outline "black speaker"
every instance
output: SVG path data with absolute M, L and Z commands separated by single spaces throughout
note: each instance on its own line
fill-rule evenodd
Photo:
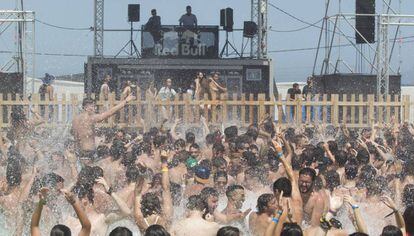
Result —
M 244 21 L 243 34 L 244 37 L 248 38 L 252 38 L 256 35 L 258 30 L 257 25 L 255 22 L 251 21 Z
M 355 27 L 358 32 L 355 32 L 356 42 L 357 44 L 374 43 L 375 43 L 375 16 L 360 16 L 356 15 Z M 356 14 L 371 14 L 375 14 L 375 0 L 356 0 Z M 366 41 L 364 39 L 365 37 Z
M 233 9 L 231 8 L 227 8 L 225 9 L 221 9 L 220 12 L 220 26 L 222 26 L 224 30 L 228 31 L 229 32 L 233 31 L 233 27 L 234 23 L 233 18 Z
M 128 21 L 131 22 L 139 22 L 140 20 L 140 4 L 128 4 Z

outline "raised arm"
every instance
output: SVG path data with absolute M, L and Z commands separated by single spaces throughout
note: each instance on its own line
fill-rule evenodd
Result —
M 140 230 L 143 231 L 145 230 L 147 226 L 144 220 L 144 217 L 141 211 L 141 205 L 142 193 L 143 185 L 147 183 L 146 182 L 144 179 L 145 178 L 141 178 L 137 181 L 135 189 L 134 212 L 135 221 Z
M 345 195 L 344 197 L 344 201 L 348 203 L 351 207 L 353 211 L 355 221 L 355 225 L 357 232 L 368 234 L 367 226 L 366 226 L 365 222 L 362 217 L 359 206 L 358 206 L 353 198 L 349 195 Z
M 132 213 L 125 201 L 120 198 L 107 183 L 107 181 L 102 177 L 101 177 L 97 179 L 97 183 L 102 184 L 104 187 L 107 194 L 110 195 L 120 209 L 121 213 L 120 215 L 114 214 L 109 214 L 109 215 L 105 217 L 105 222 L 109 225 L 118 220 L 119 220 L 124 217 L 131 215 Z
M 405 230 L 405 222 L 403 217 L 399 211 L 398 210 L 394 202 L 390 197 L 386 196 L 385 196 L 383 197 L 382 197 L 381 201 L 394 212 L 390 213 L 393 214 L 394 214 L 396 222 L 398 228 L 402 229 L 403 233 Z
M 162 170 L 161 168 L 162 176 L 162 185 L 163 191 L 162 195 L 163 201 L 163 212 L 165 220 L 170 223 L 172 221 L 173 211 L 173 205 L 172 198 L 170 190 L 170 183 L 168 171 L 168 166 L 167 162 L 170 154 L 169 152 L 163 150 L 162 152 L 161 150 L 161 163 Z
M 61 189 L 62 193 L 64 193 L 66 199 L 72 206 L 80 222 L 82 228 L 78 235 L 79 236 L 89 236 L 91 232 L 91 223 L 88 218 L 86 214 L 82 208 L 79 202 L 73 193 L 67 190 Z
M 31 227 L 30 225 L 31 232 L 31 236 L 39 236 L 41 235 L 39 225 L 42 211 L 43 207 L 46 203 L 46 201 L 45 199 L 49 190 L 50 189 L 44 188 L 42 188 L 39 192 L 39 201 L 36 207 L 31 219 Z
M 292 188 L 292 196 L 291 194 L 292 202 L 292 206 L 291 206 L 293 213 L 293 217 L 296 222 L 302 222 L 303 216 L 303 202 L 300 193 L 299 189 L 298 182 L 293 172 L 291 165 L 287 162 L 286 158 L 282 155 L 279 159 L 282 164 L 283 165 L 288 177 L 291 182 Z M 289 147 L 288 155 L 292 156 L 292 151 Z M 273 140 L 272 141 L 274 146 L 279 144 Z M 290 146 L 289 142 L 285 142 L 286 146 Z
M 124 100 L 119 102 L 118 104 L 107 111 L 103 112 L 104 113 L 97 114 L 93 116 L 93 121 L 96 122 L 100 122 L 108 118 L 113 115 L 118 111 L 124 107 L 128 102 L 133 100 L 136 98 L 132 95 L 127 96 Z

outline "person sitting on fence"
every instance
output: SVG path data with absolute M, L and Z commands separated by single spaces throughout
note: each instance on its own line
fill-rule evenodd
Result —
M 128 95 L 124 100 L 120 102 L 109 110 L 99 114 L 95 114 L 95 101 L 90 98 L 85 98 L 82 104 L 83 112 L 75 117 L 72 122 L 72 132 L 78 145 L 78 152 L 79 158 L 88 160 L 93 161 L 95 154 L 95 123 L 103 121 L 113 115 L 118 111 L 127 105 L 128 102 L 136 98 L 132 95 Z

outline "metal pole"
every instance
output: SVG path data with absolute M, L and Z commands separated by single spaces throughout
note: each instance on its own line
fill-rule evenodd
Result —
M 320 32 L 318 43 L 316 54 L 315 56 L 313 68 L 312 75 L 315 75 L 316 65 L 319 54 L 320 47 L 322 39 L 323 32 L 324 28 L 325 21 L 327 21 L 327 17 L 329 6 L 330 0 L 326 0 L 325 3 L 326 7 L 325 9 L 325 13 L 324 20 L 322 22 L 322 26 Z M 323 71 L 323 68 L 322 69 Z

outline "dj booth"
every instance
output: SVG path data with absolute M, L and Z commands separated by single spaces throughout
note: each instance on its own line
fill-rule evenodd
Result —
M 190 86 L 198 72 L 202 72 L 208 75 L 213 72 L 220 73 L 220 83 L 226 86 L 230 94 L 255 93 L 273 94 L 273 72 L 272 61 L 268 59 L 234 58 L 220 58 L 219 30 L 218 26 L 199 26 L 195 29 L 188 29 L 178 26 L 167 25 L 161 27 L 161 31 L 153 32 L 145 31 L 143 27 L 141 34 L 141 58 L 88 57 L 85 67 L 85 93 L 99 93 L 99 89 L 106 75 L 111 75 L 113 79 L 109 85 L 112 90 L 119 94 L 125 81 L 130 81 L 143 91 L 147 90 L 150 83 L 154 83 L 157 89 L 161 88 L 165 80 L 169 78 L 173 80 L 173 88 L 177 91 L 185 92 Z

